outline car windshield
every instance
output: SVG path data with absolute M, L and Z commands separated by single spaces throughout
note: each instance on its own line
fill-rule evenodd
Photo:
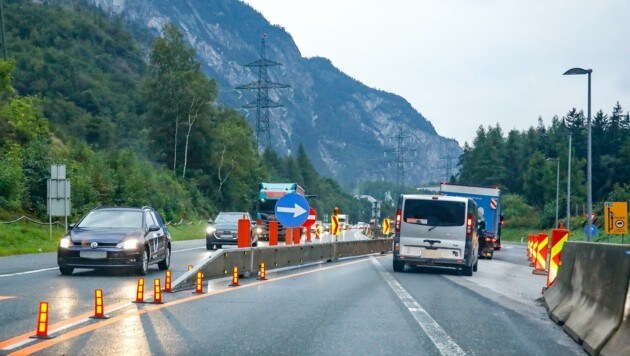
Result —
M 142 228 L 142 211 L 116 210 L 96 210 L 89 213 L 77 226 L 80 228 L 131 228 L 138 229 Z
M 236 213 L 222 213 L 218 214 L 214 223 L 217 224 L 237 224 L 239 219 L 240 219 L 247 213 L 238 212 L 234 212 Z
M 420 225 L 439 226 L 462 226 L 465 222 L 465 202 L 426 200 L 416 200 L 410 199 L 405 201 L 405 204 L 403 220 L 407 223 Z

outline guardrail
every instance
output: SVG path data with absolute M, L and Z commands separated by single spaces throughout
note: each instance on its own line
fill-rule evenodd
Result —
M 630 332 L 630 248 L 624 245 L 578 242 L 566 242 L 562 252 L 562 262 L 557 279 L 553 285 L 544 292 L 545 303 L 551 319 L 560 324 L 569 335 L 582 345 L 589 354 L 618 355 L 630 355 L 630 343 L 628 339 Z
M 204 280 L 224 277 L 229 275 L 235 266 L 244 276 L 252 276 L 257 274 L 260 263 L 265 263 L 267 270 L 271 270 L 284 267 L 297 266 L 308 263 L 336 260 L 340 258 L 388 252 L 392 250 L 392 239 L 371 239 L 373 240 L 350 241 L 282 246 L 256 247 L 224 250 L 211 256 L 208 260 L 188 271 L 173 282 L 172 291 L 194 288 L 197 272 L 202 272 Z

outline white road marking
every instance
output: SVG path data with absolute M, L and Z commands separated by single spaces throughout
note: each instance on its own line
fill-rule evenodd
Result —
M 43 269 L 35 270 L 21 272 L 9 274 L 4 274 L 0 275 L 0 278 L 9 277 L 15 276 L 22 275 L 37 273 L 46 271 L 55 270 L 59 268 L 57 267 L 50 267 L 52 268 L 47 268 Z
M 370 261 L 376 266 L 382 276 L 399 298 L 440 352 L 443 355 L 465 355 L 465 353 L 455 342 L 412 296 L 406 290 L 390 273 L 386 271 L 382 265 L 372 256 Z

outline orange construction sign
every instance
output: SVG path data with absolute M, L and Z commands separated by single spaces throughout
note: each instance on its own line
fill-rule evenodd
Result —
M 389 218 L 385 218 L 383 221 L 382 225 L 383 233 L 384 235 L 388 235 L 390 232 L 390 220 Z
M 337 215 L 333 215 L 331 219 L 331 234 L 335 236 L 338 236 L 340 233 L 339 221 Z
M 532 273 L 542 275 L 547 275 L 546 268 L 547 270 L 547 263 L 548 245 L 549 241 L 547 233 L 540 233 L 538 236 L 538 243 L 536 249 L 535 269 Z
M 557 277 L 559 268 L 561 264 L 561 254 L 564 243 L 569 240 L 569 230 L 563 229 L 552 229 L 551 246 L 551 251 L 549 263 L 548 277 L 547 282 L 547 287 L 551 286 L 554 282 Z

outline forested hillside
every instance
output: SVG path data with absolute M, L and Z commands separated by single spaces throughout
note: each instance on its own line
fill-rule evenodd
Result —
M 458 183 L 485 186 L 500 186 L 505 193 L 512 194 L 507 200 L 512 202 L 512 207 L 530 205 L 528 210 L 534 219 L 541 218 L 544 226 L 552 226 L 555 220 L 557 167 L 559 161 L 559 217 L 566 221 L 567 178 L 569 142 L 571 136 L 571 213 L 576 219 L 575 223 L 583 223 L 586 201 L 587 121 L 583 112 L 574 108 L 561 118 L 554 117 L 550 126 L 545 126 L 541 118 L 537 126 L 521 132 L 513 130 L 505 134 L 500 126 L 490 127 L 479 127 L 472 146 L 466 146 L 460 159 L 461 169 Z M 630 121 L 628 114 L 624 114 L 621 106 L 618 102 L 609 114 L 599 111 L 592 117 L 592 186 L 594 209 L 601 218 L 604 201 L 630 201 Z M 517 212 L 508 212 L 514 218 L 529 226 L 537 226 L 537 221 L 523 221 Z M 601 224 L 602 218 L 595 222 Z
M 0 217 L 12 217 L 24 213 L 42 217 L 46 214 L 46 180 L 50 175 L 50 163 L 66 164 L 72 185 L 72 212 L 74 218 L 99 205 L 153 205 L 169 219 L 206 217 L 220 210 L 251 210 L 259 181 L 295 181 L 304 185 L 308 193 L 320 196 L 313 204 L 324 212 L 336 205 L 347 211 L 358 212 L 364 204 L 343 193 L 337 183 L 319 176 L 302 149 L 296 156 L 280 157 L 268 151 L 262 159 L 255 151 L 251 130 L 243 117 L 234 110 L 217 105 L 216 83 L 202 73 L 194 51 L 183 42 L 180 30 L 175 26 L 169 26 L 161 37 L 153 38 L 147 33 L 139 41 L 123 27 L 123 20 L 109 17 L 97 9 L 79 4 L 56 6 L 26 1 L 5 1 L 8 61 L 0 61 L 0 179 Z M 149 56 L 144 56 L 140 48 L 148 48 Z

